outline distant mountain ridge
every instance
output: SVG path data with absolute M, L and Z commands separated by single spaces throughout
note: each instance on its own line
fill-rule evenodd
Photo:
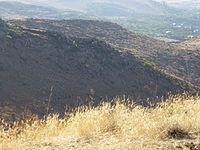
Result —
M 87 0 L 81 1 L 83 0 L 65 1 L 61 0 L 58 0 L 54 1 L 42 1 L 39 3 L 40 2 L 28 1 L 19 1 L 11 2 L 13 1 L 7 2 L 0 2 L 2 6 L 6 4 L 6 3 L 12 5 L 16 5 L 15 8 L 21 4 L 17 2 L 25 2 L 24 6 L 31 3 L 32 7 L 40 6 L 44 8 L 41 9 L 44 9 L 50 7 L 54 7 L 58 9 L 66 9 L 78 11 L 87 13 L 94 16 L 99 15 L 97 14 L 91 14 L 91 8 L 93 11 L 97 8 L 102 12 L 108 9 L 112 6 L 114 11 L 120 11 L 120 7 L 122 10 L 122 7 L 124 11 L 127 9 L 137 14 L 142 14 L 157 15 L 161 15 L 167 13 L 169 10 L 169 8 L 161 3 L 151 0 L 145 0 L 141 1 L 137 0 L 124 0 L 126 1 L 119 0 L 115 1 L 107 0 Z M 103 6 L 105 7 L 100 7 Z M 113 7 L 116 6 L 118 7 Z
M 186 9 L 191 8 L 196 8 L 200 9 L 200 1 L 198 0 L 159 0 L 157 1 L 162 1 L 167 3 L 168 5 L 181 8 L 188 8 Z
M 34 18 L 53 19 L 60 19 L 69 18 L 67 19 L 73 18 L 71 19 L 78 18 L 83 18 L 90 17 L 80 12 L 74 11 L 69 9 L 61 10 L 55 8 L 50 6 L 46 6 L 31 4 L 23 3 L 15 1 L 0 1 L 0 17 L 7 20 L 13 19 L 17 19 Z
M 124 1 L 120 0 L 114 1 L 109 0 L 103 1 L 93 0 L 89 0 L 81 1 L 83 0 L 66 1 L 58 0 L 54 1 L 44 0 L 40 2 L 36 0 L 32 1 L 19 0 L 17 1 L 8 1 L 4 2 L 0 1 L 0 17 L 8 20 L 13 19 L 35 18 L 40 19 L 55 19 L 59 20 L 66 19 L 64 20 L 73 19 L 96 20 L 101 20 L 114 22 L 119 24 L 131 31 L 145 34 L 156 37 L 166 37 L 172 39 L 179 40 L 183 40 L 187 38 L 200 36 L 200 32 L 199 15 L 200 10 L 198 9 L 182 8 L 169 6 L 168 4 L 164 3 L 157 2 L 152 0 L 146 0 L 142 1 L 136 0 L 133 1 L 129 0 Z

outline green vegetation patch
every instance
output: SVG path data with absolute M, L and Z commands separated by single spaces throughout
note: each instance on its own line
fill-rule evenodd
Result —
M 78 48 L 78 45 L 75 39 L 74 41 L 73 39 L 72 44 L 73 48 Z
M 12 27 L 14 28 L 9 28 L 6 33 L 6 38 L 9 39 L 13 39 L 17 37 L 19 37 L 23 34 L 22 33 L 21 29 L 20 29 L 16 27 Z
M 154 62 L 146 59 L 143 59 L 143 63 L 147 66 L 154 67 L 156 66 Z

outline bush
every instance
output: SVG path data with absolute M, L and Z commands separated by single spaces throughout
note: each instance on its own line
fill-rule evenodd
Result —
M 22 35 L 22 31 L 18 28 L 14 27 L 13 28 L 9 28 L 6 33 L 6 38 L 11 39 L 18 37 L 20 37 Z

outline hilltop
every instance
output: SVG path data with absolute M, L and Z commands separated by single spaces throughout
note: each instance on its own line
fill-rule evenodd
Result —
M 8 26 L 5 22 L 1 21 L 3 26 L 7 26 L 1 37 L 0 44 L 0 84 L 1 104 L 2 108 L 13 106 L 13 110 L 20 110 L 25 111 L 30 109 L 33 112 L 41 115 L 47 112 L 63 112 L 69 107 L 73 107 L 87 103 L 91 105 L 96 105 L 102 100 L 109 100 L 114 97 L 126 95 L 131 97 L 138 103 L 146 105 L 146 99 L 155 100 L 156 97 L 166 96 L 168 92 L 177 93 L 181 93 L 185 91 L 190 91 L 195 92 L 197 88 L 183 81 L 155 70 L 151 65 L 142 61 L 129 52 L 122 51 L 97 38 L 91 37 L 79 37 L 72 34 L 67 35 L 60 32 L 49 29 L 40 29 L 33 26 L 37 25 L 41 25 L 32 23 L 33 27 L 16 26 Z M 7 113 L 13 113 L 8 108 Z M 121 36 L 127 36 L 123 34 Z

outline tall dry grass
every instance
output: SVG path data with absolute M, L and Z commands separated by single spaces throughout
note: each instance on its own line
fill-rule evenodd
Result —
M 45 119 L 32 118 L 23 122 L 14 123 L 12 127 L 7 127 L 2 123 L 0 130 L 0 149 L 4 150 L 43 149 L 114 149 L 142 149 L 174 149 L 179 148 L 183 149 L 198 148 L 200 141 L 200 97 L 196 96 L 188 96 L 184 94 L 183 95 L 171 96 L 166 100 L 168 101 L 159 104 L 155 107 L 147 108 L 133 104 L 135 103 L 125 104 L 118 100 L 114 106 L 109 103 L 103 103 L 99 106 L 95 108 L 84 107 L 78 108 L 72 113 L 66 113 L 65 118 L 59 120 L 59 115 L 55 114 L 49 116 Z

